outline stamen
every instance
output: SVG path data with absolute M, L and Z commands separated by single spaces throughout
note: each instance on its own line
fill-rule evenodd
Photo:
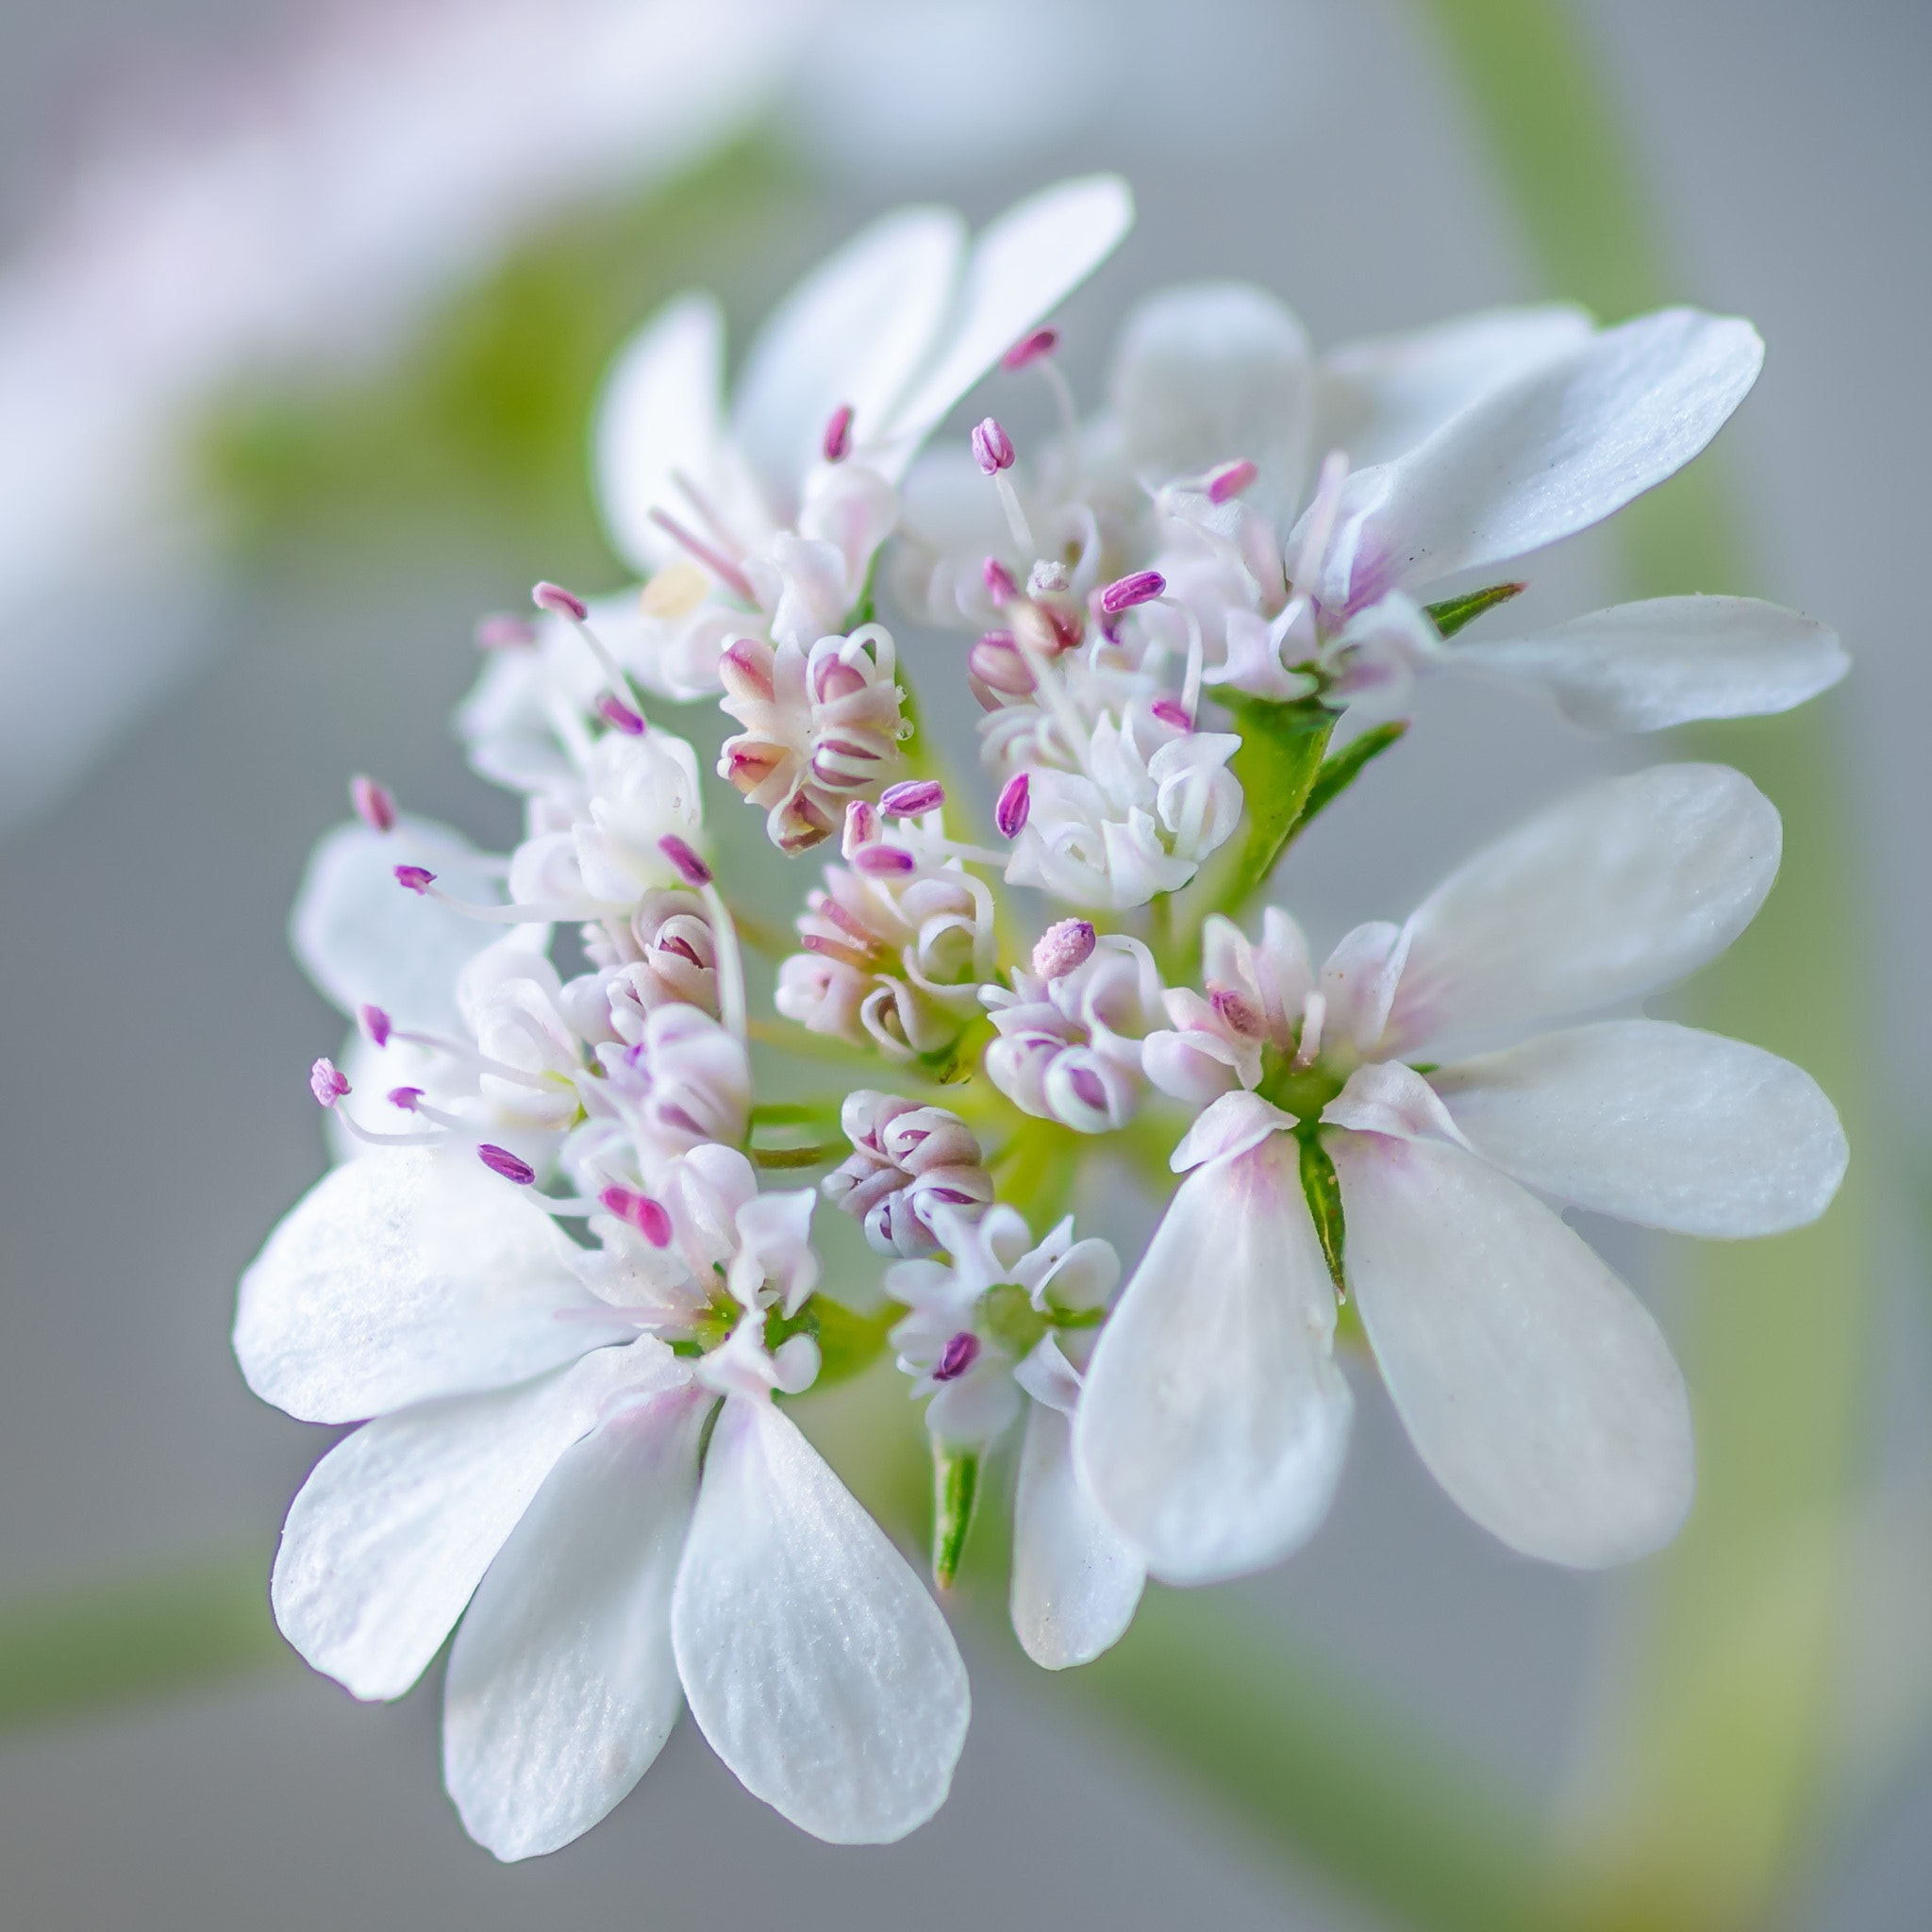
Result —
M 981 1345 L 977 1337 L 968 1330 L 955 1335 L 946 1342 L 933 1370 L 933 1379 L 938 1382 L 949 1382 L 961 1376 L 972 1367 L 981 1352 Z
M 425 1090 L 416 1087 L 401 1086 L 389 1091 L 386 1097 L 391 1105 L 405 1112 L 416 1112 L 425 1096 Z
M 1041 326 L 1013 344 L 1001 358 L 1001 366 L 1007 371 L 1019 371 L 1052 354 L 1058 346 L 1059 338 L 1057 330 L 1050 326 Z
M 653 508 L 649 513 L 650 520 L 654 522 L 723 582 L 748 606 L 758 608 L 758 600 L 748 578 L 741 568 L 660 508 Z
M 546 580 L 542 580 L 533 587 L 532 598 L 538 608 L 580 624 L 587 620 L 589 613 L 588 605 L 582 599 L 562 587 Z
M 478 1158 L 494 1173 L 519 1186 L 530 1186 L 536 1181 L 536 1171 L 531 1165 L 509 1151 L 493 1143 L 483 1142 L 476 1147 Z
M 1162 698 L 1153 702 L 1150 708 L 1151 714 L 1162 722 L 1181 730 L 1192 730 L 1193 722 L 1183 706 L 1173 699 Z
M 1015 460 L 1015 451 L 1010 439 L 995 418 L 989 416 L 972 429 L 970 440 L 972 450 L 983 473 L 990 477 L 1011 467 Z
M 706 881 L 699 887 L 710 926 L 721 1021 L 741 1043 L 748 1038 L 747 1004 L 741 953 L 734 922 L 723 895 L 706 869 Z
M 854 414 L 853 406 L 846 404 L 839 406 L 827 422 L 823 440 L 823 455 L 828 463 L 836 464 L 845 459 L 852 448 L 851 429 Z
M 1158 571 L 1146 570 L 1127 575 L 1107 585 L 1101 591 L 1099 600 L 1101 610 L 1109 617 L 1118 616 L 1132 608 L 1163 596 L 1167 587 L 1165 577 Z
M 313 1063 L 309 1077 L 309 1089 L 318 1105 L 326 1109 L 332 1109 L 338 1101 L 351 1092 L 350 1083 L 328 1057 L 321 1057 Z
M 352 805 L 358 817 L 374 831 L 386 835 L 394 828 L 397 815 L 394 798 L 387 787 L 364 774 L 357 774 L 351 779 L 350 791 Z
M 1241 494 L 1256 480 L 1259 471 L 1255 463 L 1246 459 L 1239 459 L 1213 472 L 1208 479 L 1206 493 L 1212 504 L 1219 506 Z
M 619 1184 L 605 1188 L 598 1197 L 600 1204 L 614 1216 L 634 1227 L 654 1246 L 661 1249 L 669 1244 L 674 1231 L 669 1214 L 659 1202 Z
M 880 837 L 882 830 L 877 808 L 862 798 L 848 801 L 841 839 L 841 855 L 849 861 L 858 850 Z
M 995 824 L 1003 837 L 1015 839 L 1026 824 L 1030 808 L 1030 787 L 1028 774 L 1023 771 L 1010 778 L 1002 790 L 995 805 Z
M 699 889 L 711 884 L 714 876 L 711 868 L 685 840 L 674 834 L 666 834 L 658 840 L 658 847 L 687 885 Z
M 1325 995 L 1318 991 L 1310 991 L 1306 999 L 1298 1046 L 1291 1063 L 1293 1069 L 1299 1071 L 1313 1065 L 1320 1053 L 1324 1024 L 1326 1004 Z
M 1189 640 L 1188 657 L 1181 701 L 1187 727 L 1191 729 L 1198 717 L 1201 690 L 1205 673 L 1205 648 L 1202 628 L 1198 617 L 1189 605 L 1162 595 L 1158 600 L 1166 607 L 1179 610 L 1186 625 Z
M 1034 563 L 1029 574 L 1027 591 L 1029 596 L 1035 599 L 1066 592 L 1070 589 L 1071 577 L 1067 566 L 1058 560 L 1040 559 Z
M 871 843 L 860 849 L 851 861 L 856 870 L 871 876 L 881 877 L 907 874 L 917 869 L 917 860 L 911 853 L 901 848 L 881 843 Z
M 374 1044 L 380 1048 L 387 1045 L 392 1030 L 392 1024 L 389 1015 L 381 1008 L 372 1004 L 365 1004 L 359 1008 L 358 1018 L 364 1030 Z
M 405 889 L 421 896 L 426 896 L 437 876 L 434 873 L 419 865 L 406 864 L 396 866 L 393 870 L 397 880 Z
M 918 816 L 941 808 L 945 797 L 943 786 L 936 779 L 902 781 L 887 788 L 880 797 L 879 805 L 884 811 L 894 816 Z
M 593 708 L 612 726 L 624 734 L 638 737 L 644 735 L 648 728 L 646 720 L 612 693 L 607 692 L 599 695 Z
M 1041 979 L 1054 980 L 1082 965 L 1092 954 L 1097 942 L 1096 930 L 1089 921 L 1069 918 L 1050 926 L 1036 943 L 1031 956 L 1032 971 Z
M 521 615 L 507 613 L 491 613 L 478 620 L 475 632 L 475 641 L 477 649 L 490 650 L 530 647 L 536 643 L 538 637 L 537 627 Z

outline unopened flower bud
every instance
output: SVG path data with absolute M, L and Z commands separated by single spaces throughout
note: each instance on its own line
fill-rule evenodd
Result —
M 996 420 L 990 416 L 973 428 L 970 440 L 974 455 L 983 473 L 991 477 L 1011 467 L 1015 459 L 1015 453 L 1010 439 Z
M 1051 981 L 1083 964 L 1093 953 L 1098 940 L 1094 926 L 1086 920 L 1068 919 L 1050 926 L 1036 943 L 1031 958 L 1032 970 L 1040 978 Z
M 393 795 L 381 783 L 364 774 L 358 774 L 351 779 L 350 791 L 353 808 L 366 825 L 379 833 L 387 833 L 393 829 L 397 815 Z
M 560 586 L 544 580 L 533 587 L 532 599 L 537 608 L 552 614 L 560 615 L 576 622 L 584 622 L 589 614 L 588 605 L 574 593 Z
M 1107 616 L 1117 616 L 1127 609 L 1164 595 L 1167 581 L 1158 571 L 1147 570 L 1129 574 L 1108 584 L 1100 593 L 1100 608 Z

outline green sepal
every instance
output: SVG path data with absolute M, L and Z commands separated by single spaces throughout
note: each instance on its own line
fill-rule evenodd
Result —
M 1324 759 L 1308 791 L 1294 831 L 1299 832 L 1352 784 L 1368 763 L 1401 741 L 1408 729 L 1408 721 L 1392 721 L 1364 732 L 1337 753 Z
M 801 1333 L 813 1337 L 820 1350 L 820 1370 L 810 1389 L 814 1392 L 854 1377 L 872 1365 L 887 1348 L 890 1330 L 907 1312 L 901 1305 L 889 1301 L 872 1314 L 859 1314 L 824 1295 L 815 1293 L 794 1316 L 787 1317 L 775 1307 L 767 1316 L 764 1338 L 768 1351 L 776 1349 L 785 1340 Z
M 1216 893 L 1218 903 L 1236 908 L 1268 877 L 1299 825 L 1339 715 L 1317 700 L 1307 698 L 1279 702 L 1224 691 L 1216 696 L 1229 712 L 1242 741 L 1228 766 L 1241 782 L 1247 806 L 1248 830 L 1231 889 Z
M 978 1491 L 981 1458 L 976 1452 L 946 1451 L 935 1443 L 933 1451 L 935 1478 L 932 1563 L 936 1584 L 941 1589 L 950 1589 L 956 1578 L 966 1538 L 972 1523 Z
M 1523 582 L 1505 582 L 1424 606 L 1424 611 L 1442 638 L 1447 639 L 1488 611 L 1520 594 L 1527 586 Z
M 1302 1184 L 1335 1291 L 1344 1302 L 1348 1296 L 1343 1262 L 1345 1231 L 1339 1181 L 1332 1162 L 1316 1132 L 1302 1130 L 1297 1132 Z

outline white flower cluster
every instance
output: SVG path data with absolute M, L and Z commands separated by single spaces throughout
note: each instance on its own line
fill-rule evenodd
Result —
M 1620 730 L 1790 707 L 1836 680 L 1844 658 L 1823 626 L 1740 598 L 1663 599 L 1500 643 L 1457 637 L 1518 586 L 1419 591 L 1517 559 L 1610 513 L 1698 453 L 1751 385 L 1762 351 L 1748 325 L 1676 310 L 1602 332 L 1567 308 L 1509 311 L 1314 358 L 1289 311 L 1255 289 L 1185 288 L 1148 301 L 1128 321 L 1105 416 L 1077 421 L 1043 318 L 1125 232 L 1126 190 L 1105 177 L 1051 190 L 967 242 L 958 218 L 927 208 L 887 217 L 806 281 L 754 347 L 727 420 L 716 305 L 680 297 L 622 356 L 598 428 L 604 512 L 642 589 L 594 604 L 540 584 L 537 620 L 486 625 L 489 668 L 459 719 L 477 769 L 525 797 L 525 838 L 498 858 L 355 780 L 357 817 L 320 846 L 295 915 L 297 951 L 358 1031 L 311 1074 L 340 1164 L 282 1223 L 243 1281 L 235 1346 L 253 1389 L 301 1419 L 360 1425 L 324 1457 L 291 1508 L 273 1584 L 280 1625 L 307 1658 L 365 1698 L 401 1695 L 450 1636 L 444 1772 L 467 1827 L 504 1858 L 554 1850 L 606 1816 L 650 1766 L 683 1704 L 746 1788 L 828 1841 L 893 1840 L 942 1803 L 968 1725 L 965 1671 L 936 1602 L 787 1412 L 790 1398 L 891 1348 L 924 1407 L 934 1462 L 933 1574 L 954 1584 L 979 1499 L 1013 1459 L 1010 1615 L 1023 1648 L 1047 1669 L 1089 1661 L 1128 1627 L 1146 1576 L 1192 1585 L 1273 1564 L 1307 1539 L 1331 1503 L 1353 1413 L 1335 1342 L 1345 1297 L 1421 1457 L 1461 1508 L 1515 1550 L 1574 1567 L 1627 1560 L 1673 1535 L 1692 1491 L 1690 1405 L 1657 1324 L 1550 1202 L 1707 1237 L 1773 1234 L 1823 1213 L 1847 1160 L 1834 1109 L 1804 1073 L 1755 1048 L 1637 1015 L 1634 1005 L 1727 947 L 1770 891 L 1781 841 L 1776 810 L 1735 771 L 1667 764 L 1586 790 L 1475 857 L 1407 918 L 1346 934 L 1320 968 L 1288 912 L 1256 904 L 1284 846 L 1400 727 L 1333 736 L 1362 697 L 1399 710 L 1418 672 L 1450 666 L 1547 686 L 1574 719 Z M 713 871 L 698 758 L 646 707 L 708 697 L 736 722 L 716 767 L 786 855 L 840 840 L 755 1020 L 733 908 Z M 960 672 L 976 699 L 996 848 L 958 839 L 873 591 L 883 580 L 913 619 L 978 629 Z M 1120 1161 L 1186 1176 L 1132 1273 L 1064 1210 L 1096 1141 Z M 1064 425 L 1025 465 L 991 416 L 955 451 L 913 459 L 955 402 L 999 363 L 1045 373 Z M 853 1217 L 882 1261 L 878 1282 L 826 1279 L 812 1236 L 819 1203 Z M 812 1102 L 758 1099 L 786 1043 L 848 1068 L 852 1088 Z M 1067 902 L 1024 953 L 1017 886 Z M 558 926 L 576 927 L 584 968 L 566 979 L 552 958 Z

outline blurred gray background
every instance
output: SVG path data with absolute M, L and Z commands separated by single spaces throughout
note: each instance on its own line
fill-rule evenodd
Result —
M 324 1441 L 249 1397 L 225 1346 L 235 1279 L 275 1218 L 321 1169 L 322 1141 L 302 1074 L 341 1027 L 286 956 L 282 923 L 309 842 L 341 814 L 347 772 L 381 772 L 420 807 L 501 838 L 508 808 L 462 771 L 443 720 L 471 675 L 470 619 L 520 589 L 458 535 L 349 582 L 288 558 L 251 573 L 221 604 L 204 670 L 154 707 L 79 787 L 0 844 L 0 1588 L 22 1589 L 191 1547 L 270 1545 L 284 1506 Z M 231 1928 L 791 1925 L 1356 1927 L 1372 1922 L 1211 1810 L 1103 1727 L 1037 1705 L 1024 1678 L 990 1660 L 974 1669 L 975 1720 L 952 1805 L 905 1845 L 858 1853 L 818 1846 L 738 1790 L 687 1724 L 632 1800 L 575 1848 L 508 1869 L 467 1841 L 440 1787 L 434 1680 L 393 1708 L 368 1708 L 296 1669 L 180 1703 L 0 1741 L 0 1917 L 11 1928 Z M 1931 422 L 1931 10 L 1902 0 L 1589 0 L 1582 9 L 1661 202 L 1686 297 L 1753 317 L 1771 343 L 1765 376 L 1720 445 L 1747 507 L 1758 589 L 1838 625 L 1857 668 L 1833 704 L 1857 798 L 1873 954 L 1868 980 L 1824 995 L 1872 1004 L 1893 1139 L 1858 1156 L 1909 1172 L 1932 1134 L 1932 1009 L 1922 993 L 1931 944 L 1922 828 L 1932 819 L 1932 670 L 1921 612 Z M 788 138 L 828 192 L 734 308 L 738 333 L 826 240 L 902 196 L 943 193 L 978 218 L 1061 172 L 1117 166 L 1141 197 L 1137 232 L 1067 314 L 1069 373 L 1096 400 L 1112 317 L 1140 288 L 1201 274 L 1248 276 L 1282 292 L 1323 342 L 1539 292 L 1469 120 L 1415 18 L 1391 0 L 1087 8 L 1042 1 L 944 11 L 978 85 L 1012 86 L 1032 105 L 997 142 L 917 142 L 914 115 L 859 70 L 803 80 L 783 110 Z M 1464 1524 L 1418 1469 L 1377 1391 L 1362 1385 L 1357 1445 L 1336 1515 L 1304 1556 L 1245 1591 L 1268 1612 L 1537 1795 L 1560 1787 L 1591 1631 L 1620 1588 L 1518 1562 Z M 1432 690 L 1413 739 L 1293 859 L 1286 893 L 1321 940 L 1358 918 L 1398 916 L 1445 866 L 1529 805 L 1626 754 L 1574 736 L 1545 711 L 1444 684 Z M 270 53 L 291 0 L 7 0 L 0 7 L 0 238 L 22 235 L 82 128 L 143 75 Z M 1922 1925 L 1932 1916 L 1932 1745 L 1884 1761 L 1886 1796 L 1848 1816 L 1799 1923 L 1848 1932 Z M 1922 1479 L 1929 1334 L 1909 1228 L 1897 1228 L 1870 1456 L 1908 1495 Z M 1588 540 L 1537 568 L 1536 600 L 1576 610 L 1608 584 L 1606 558 Z M 1055 82 L 1082 59 L 1106 72 L 1104 88 Z M 931 125 L 974 119 L 949 95 Z

